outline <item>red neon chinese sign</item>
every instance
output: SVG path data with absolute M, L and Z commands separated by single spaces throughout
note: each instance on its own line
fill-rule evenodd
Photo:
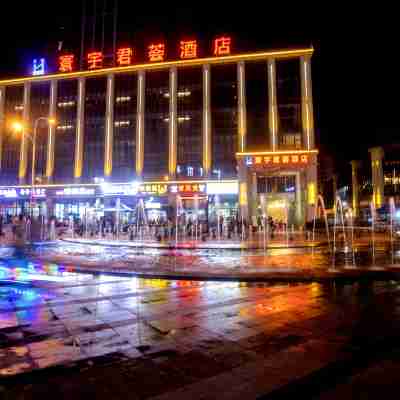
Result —
M 219 56 L 230 55 L 231 53 L 231 38 L 229 37 L 219 37 L 214 40 L 214 55 Z
M 86 55 L 87 69 L 90 70 L 105 68 L 111 68 L 115 66 L 130 66 L 138 62 L 136 49 L 128 45 L 118 48 L 112 58 L 107 56 L 101 51 L 94 51 L 90 52 Z M 200 51 L 199 42 L 194 39 L 192 40 L 183 40 L 179 41 L 179 59 L 184 60 L 194 59 L 199 57 Z M 231 55 L 232 51 L 232 38 L 224 35 L 215 38 L 212 42 L 212 55 L 218 57 Z M 160 42 L 150 44 L 147 48 L 145 58 L 150 62 L 165 62 L 167 58 L 167 48 L 166 43 Z M 63 54 L 58 57 L 57 62 L 58 71 L 62 73 L 68 73 L 77 69 L 76 65 L 78 58 L 73 54 Z
M 148 48 L 148 53 L 149 61 L 154 62 L 160 61 L 164 61 L 165 55 L 165 46 L 162 42 L 158 44 L 151 44 Z
M 90 52 L 92 53 L 88 53 L 87 57 L 88 65 L 88 69 L 90 70 L 100 68 L 104 67 L 103 66 L 103 53 L 101 52 Z
M 197 48 L 198 48 L 196 40 L 192 40 L 190 41 L 181 41 L 180 44 L 180 57 L 181 59 L 185 59 L 196 58 L 197 56 Z
M 130 65 L 132 63 L 133 55 L 133 49 L 129 47 L 125 48 L 119 48 L 117 51 L 117 64 L 120 66 L 126 65 Z
M 59 58 L 59 71 L 62 72 L 69 72 L 73 71 L 74 59 L 74 55 L 72 54 L 69 54 L 65 55 L 61 55 Z

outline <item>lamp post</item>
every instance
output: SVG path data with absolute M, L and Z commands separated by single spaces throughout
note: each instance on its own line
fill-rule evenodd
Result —
M 33 127 L 33 136 L 27 133 L 25 127 L 21 122 L 15 121 L 12 126 L 16 133 L 20 133 L 31 141 L 32 145 L 32 153 L 31 174 L 31 184 L 30 199 L 31 217 L 33 217 L 33 198 L 35 181 L 36 147 L 37 130 L 40 121 L 47 121 L 49 126 L 55 124 L 55 119 L 53 118 L 41 116 L 35 119 Z

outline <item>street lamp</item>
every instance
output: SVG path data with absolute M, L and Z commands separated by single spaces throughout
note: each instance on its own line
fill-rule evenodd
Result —
M 24 124 L 18 121 L 14 121 L 11 126 L 16 133 L 20 133 L 32 142 L 32 153 L 31 176 L 31 190 L 30 194 L 31 212 L 31 217 L 33 217 L 33 197 L 35 181 L 35 175 L 36 153 L 36 147 L 37 129 L 40 121 L 47 121 L 48 125 L 51 126 L 55 125 L 56 121 L 54 118 L 46 117 L 41 116 L 35 119 L 33 127 L 33 136 L 27 133 Z

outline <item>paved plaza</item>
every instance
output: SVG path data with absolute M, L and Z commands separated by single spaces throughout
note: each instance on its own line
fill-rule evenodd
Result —
M 350 285 L 312 283 L 308 284 L 276 285 L 257 283 L 173 281 L 132 278 L 64 272 L 61 276 L 27 285 L 15 284 L 0 287 L 0 392 L 3 399 L 32 399 L 47 395 L 78 399 L 97 398 L 119 399 L 129 395 L 131 399 L 164 398 L 183 399 L 252 398 L 281 395 L 289 399 L 298 389 L 310 396 L 327 396 L 338 379 L 344 385 L 358 370 L 363 371 L 378 362 L 395 363 L 388 355 L 397 349 L 400 330 L 398 295 L 400 288 L 395 282 L 377 283 L 367 282 Z
M 282 399 L 298 397 L 313 399 L 379 399 L 379 383 L 397 391 L 396 378 L 400 361 L 399 256 L 396 242 L 391 248 L 385 240 L 377 240 L 372 249 L 367 241 L 358 240 L 350 251 L 342 246 L 334 256 L 326 245 L 289 246 L 282 241 L 267 249 L 240 249 L 228 243 L 213 243 L 210 247 L 170 249 L 107 241 L 95 242 L 80 239 L 50 242 L 17 248 L 6 244 L 0 247 L 0 399 L 36 399 L 40 397 L 115 399 L 226 399 Z
M 392 247 L 387 240 L 377 241 L 372 248 L 370 241 L 363 239 L 357 241 L 352 248 L 340 245 L 334 255 L 331 247 L 318 242 L 313 245 L 297 242 L 287 245 L 286 241 L 276 240 L 273 247 L 265 249 L 240 249 L 227 242 L 213 242 L 207 247 L 194 247 L 197 243 L 187 242 L 188 249 L 183 246 L 177 249 L 152 247 L 150 242 L 145 244 L 113 241 L 96 241 L 84 239 L 69 239 L 56 242 L 52 245 L 38 246 L 30 253 L 44 263 L 55 263 L 69 266 L 72 270 L 130 275 L 153 278 L 258 281 L 317 281 L 337 279 L 357 279 L 362 276 L 377 279 L 398 279 L 400 275 L 399 243 L 395 242 Z

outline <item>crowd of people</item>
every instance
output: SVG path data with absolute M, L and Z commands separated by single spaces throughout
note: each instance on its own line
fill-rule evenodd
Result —
M 218 216 L 212 216 L 208 219 L 198 219 L 192 215 L 183 214 L 177 217 L 160 217 L 148 220 L 140 218 L 118 223 L 112 216 L 96 218 L 86 222 L 79 219 L 74 219 L 74 234 L 79 236 L 100 237 L 113 237 L 111 238 L 126 236 L 131 240 L 146 237 L 160 240 L 169 240 L 175 238 L 177 234 L 186 238 L 207 240 L 208 239 L 231 239 L 238 237 L 244 239 L 248 238 L 250 232 L 262 232 L 265 228 L 272 239 L 277 232 L 284 232 L 286 229 L 286 224 L 281 221 L 274 221 L 272 217 L 266 218 L 265 224 L 261 217 L 257 219 L 257 226 L 249 220 L 236 215 L 228 217 Z
M 247 239 L 251 233 L 261 232 L 265 229 L 271 239 L 276 233 L 286 231 L 286 224 L 281 221 L 274 221 L 271 216 L 264 221 L 262 217 L 251 220 L 235 215 L 227 217 L 212 215 L 207 219 L 196 218 L 196 216 L 185 213 L 179 216 L 172 217 L 160 217 L 147 220 L 143 217 L 123 221 L 117 221 L 114 214 L 86 220 L 75 217 L 59 220 L 53 217 L 46 220 L 42 217 L 34 218 L 28 215 L 10 216 L 0 216 L 0 238 L 3 234 L 6 226 L 10 228 L 13 239 L 20 239 L 30 236 L 33 230 L 37 231 L 37 227 L 40 226 L 40 240 L 53 240 L 66 235 L 73 235 L 78 237 L 101 238 L 120 238 L 125 237 L 130 240 L 134 240 L 146 238 L 152 238 L 159 241 L 175 239 L 176 235 L 190 239 L 232 239 L 236 238 Z

